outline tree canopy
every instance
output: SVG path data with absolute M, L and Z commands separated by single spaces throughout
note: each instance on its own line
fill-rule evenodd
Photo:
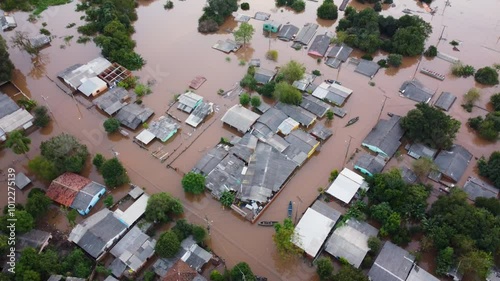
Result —
M 28 162 L 28 166 L 29 170 L 33 172 L 38 177 L 44 180 L 49 181 L 50 181 L 57 177 L 58 174 L 55 166 L 53 163 L 42 156 L 36 156 L 36 157 Z
M 34 109 L 34 119 L 33 124 L 38 127 L 42 128 L 47 126 L 50 122 L 51 121 L 51 117 L 48 113 L 48 111 L 47 107 L 43 106 L 36 106 Z
M 487 160 L 483 157 L 478 161 L 478 164 L 479 174 L 491 180 L 494 186 L 495 186 L 500 189 L 500 151 L 496 151 L 491 154 Z
M 355 268 L 349 264 L 342 266 L 338 273 L 334 275 L 332 280 L 339 281 L 367 281 L 369 280 L 367 276 L 359 269 Z
M 41 154 L 44 158 L 53 163 L 58 175 L 59 175 L 65 172 L 71 172 L 80 173 L 83 169 L 89 154 L 86 146 L 78 142 L 78 141 L 74 136 L 64 133 L 57 136 L 53 137 L 47 141 L 42 142 L 40 146 Z
M 203 9 L 203 15 L 199 18 L 198 23 L 199 21 L 198 31 L 204 33 L 217 31 L 219 26 L 223 24 L 227 17 L 228 17 L 234 12 L 238 10 L 238 5 L 237 0 L 208 0 L 206 5 Z
M 296 247 L 293 241 L 301 238 L 295 236 L 294 229 L 295 229 L 292 221 L 290 218 L 286 218 L 281 225 L 280 223 L 274 225 L 275 230 L 275 234 L 273 236 L 273 240 L 277 248 L 279 254 L 282 259 L 286 260 L 302 253 L 302 249 Z
M 205 190 L 205 178 L 203 175 L 196 173 L 192 172 L 188 172 L 183 178 L 181 182 L 183 187 L 185 191 L 186 192 L 194 194 L 200 194 L 204 192 Z
M 496 111 L 500 111 L 500 93 L 496 93 L 490 97 L 490 102 L 492 105 L 494 110 Z
M 326 0 L 318 7 L 317 12 L 317 17 L 321 19 L 330 20 L 336 20 L 338 17 L 338 11 L 337 7 L 333 2 L 332 0 Z
M 400 123 L 402 128 L 406 130 L 406 135 L 411 141 L 424 143 L 438 149 L 449 149 L 453 144 L 461 124 L 459 121 L 446 114 L 442 111 L 436 108 L 430 106 L 424 103 L 416 104 L 416 109 L 409 111 L 406 116 L 402 118 Z
M 45 191 L 41 189 L 37 188 L 34 188 L 29 191 L 28 197 L 25 208 L 28 213 L 34 218 L 38 218 L 43 216 L 48 210 L 48 209 L 52 202 L 52 200 L 45 195 Z
M 319 258 L 316 262 L 316 271 L 321 280 L 330 280 L 332 277 L 333 272 L 334 268 L 331 260 L 327 257 L 321 257 L 323 258 Z
M 163 192 L 155 194 L 151 195 L 148 201 L 147 206 L 145 212 L 145 217 L 148 221 L 155 222 L 167 222 L 171 220 L 171 216 L 183 214 L 183 208 L 182 204 L 179 199 L 172 197 L 170 194 Z
M 474 77 L 476 82 L 486 85 L 494 85 L 499 84 L 499 77 L 498 73 L 494 68 L 490 67 L 485 67 L 477 70 Z
M 245 46 L 252 38 L 255 31 L 253 26 L 249 23 L 243 22 L 238 29 L 233 32 L 234 37 L 236 42 L 241 42 Z
M 113 133 L 118 131 L 120 127 L 120 121 L 115 118 L 108 118 L 103 124 L 104 128 L 107 133 Z
M 129 182 L 129 178 L 125 169 L 119 160 L 115 157 L 105 161 L 99 169 L 104 179 L 106 186 L 113 188 L 117 187 Z
M 0 82 L 8 81 L 11 79 L 12 75 L 12 71 L 14 70 L 14 66 L 11 61 L 9 56 L 8 49 L 8 45 L 7 45 L 5 40 L 0 35 Z
M 280 68 L 279 73 L 283 76 L 284 80 L 291 84 L 292 83 L 297 80 L 299 80 L 303 78 L 305 71 L 305 66 L 302 64 L 294 60 L 292 60 Z
M 9 233 L 10 232 L 8 228 L 6 227 L 10 224 L 9 223 L 8 219 L 16 218 L 16 225 L 15 232 L 19 234 L 22 234 L 27 232 L 31 230 L 34 226 L 34 220 L 32 216 L 25 210 L 16 209 L 15 211 L 10 212 L 6 214 L 0 218 L 0 226 L 1 230 L 5 233 Z
M 181 245 L 181 243 L 178 238 L 174 232 L 169 230 L 169 231 L 164 232 L 159 238 L 156 244 L 155 249 L 156 253 L 161 257 L 166 258 L 171 258 L 175 256 L 180 249 Z
M 275 85 L 274 97 L 279 100 L 279 101 L 287 104 L 298 105 L 302 102 L 302 95 L 300 91 L 291 85 L 285 82 L 281 82 Z
M 31 139 L 25 136 L 23 131 L 18 130 L 14 130 L 8 134 L 7 139 L 5 142 L 5 147 L 12 149 L 12 151 L 16 154 L 26 154 L 30 149 L 29 145 L 31 144 Z
M 474 130 L 478 133 L 479 137 L 489 141 L 496 141 L 500 134 L 500 111 L 493 112 L 489 112 L 484 119 L 482 116 L 473 117 L 468 119 L 468 125 Z
M 237 264 L 230 270 L 230 280 L 235 281 L 255 281 L 257 280 L 250 267 L 247 263 L 243 262 L 241 262 Z

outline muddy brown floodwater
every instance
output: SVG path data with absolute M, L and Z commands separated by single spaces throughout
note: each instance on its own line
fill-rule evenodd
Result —
M 82 13 L 75 12 L 76 1 L 64 6 L 52 7 L 40 15 L 41 19 L 35 24 L 27 23 L 28 13 L 14 13 L 19 25 L 18 30 L 36 34 L 44 21 L 51 33 L 57 36 L 50 47 L 43 50 L 41 65 L 33 67 L 30 57 L 16 49 L 10 48 L 11 58 L 17 69 L 14 74 L 14 82 L 29 96 L 50 108 L 55 120 L 51 127 L 30 133 L 33 142 L 28 157 L 32 158 L 39 154 L 38 146 L 43 141 L 62 132 L 73 134 L 85 143 L 92 154 L 101 153 L 110 158 L 115 150 L 120 160 L 124 163 L 134 183 L 145 187 L 148 193 L 167 191 L 180 198 L 185 205 L 187 220 L 204 225 L 205 216 L 212 221 L 212 231 L 209 244 L 216 253 L 226 259 L 229 267 L 240 261 L 247 261 L 255 272 L 272 280 L 317 280 L 314 268 L 301 260 L 284 264 L 278 260 L 272 240 L 273 229 L 252 225 L 229 211 L 221 209 L 220 204 L 209 196 L 187 197 L 180 186 L 181 174 L 190 170 L 206 151 L 217 143 L 221 137 L 232 137 L 235 133 L 222 126 L 220 118 L 229 107 L 238 102 L 236 97 L 223 98 L 217 95 L 217 89 L 230 89 L 245 73 L 247 67 L 239 66 L 239 59 L 260 58 L 264 67 L 273 68 L 292 59 L 305 63 L 309 71 L 317 69 L 324 73 L 321 79 L 334 78 L 355 91 L 344 107 L 348 113 L 344 119 L 336 118 L 331 126 L 335 135 L 304 165 L 262 217 L 263 220 L 282 220 L 286 215 L 286 208 L 289 201 L 299 202 L 299 215 L 316 198 L 318 187 L 327 185 L 329 171 L 344 167 L 344 155 L 353 153 L 380 116 L 385 119 L 387 112 L 403 115 L 416 104 L 397 95 L 399 86 L 414 75 L 430 88 L 436 90 L 435 100 L 442 91 L 449 91 L 459 97 L 449 113 L 464 124 L 469 117 L 487 113 L 477 108 L 468 114 L 460 106 L 461 97 L 470 87 L 478 87 L 472 78 L 458 79 L 448 75 L 443 82 L 416 73 L 418 58 L 406 58 L 400 70 L 382 69 L 372 80 L 376 85 L 370 87 L 368 78 L 353 72 L 353 66 L 346 64 L 336 71 L 308 56 L 306 50 L 295 51 L 288 43 L 265 37 L 261 30 L 262 22 L 251 20 L 256 30 L 250 45 L 234 54 L 226 55 L 210 48 L 218 40 L 233 37 L 225 30 L 237 28 L 237 23 L 229 19 L 218 34 L 203 35 L 196 32 L 197 22 L 205 1 L 199 0 L 175 1 L 175 7 L 168 11 L 163 9 L 163 1 L 141 1 L 138 8 L 138 20 L 134 25 L 136 32 L 132 38 L 137 42 L 137 50 L 148 62 L 144 69 L 135 73 L 144 81 L 155 81 L 152 94 L 144 98 L 144 104 L 155 110 L 155 118 L 163 115 L 174 95 L 187 89 L 190 80 L 199 75 L 205 76 L 208 80 L 197 92 L 216 105 L 219 110 L 201 126 L 195 130 L 183 124 L 179 133 L 161 148 L 170 156 L 163 164 L 149 153 L 160 147 L 160 142 L 154 142 L 147 152 L 122 136 L 107 136 L 102 127 L 105 116 L 94 109 L 88 110 L 65 94 L 47 78 L 55 79 L 58 72 L 75 63 L 84 63 L 98 56 L 101 51 L 91 42 L 83 46 L 75 42 L 78 35 L 75 28 L 65 29 L 67 24 L 74 22 L 80 25 Z M 433 32 L 426 45 L 438 45 L 438 49 L 478 68 L 500 61 L 500 21 L 497 16 L 500 4 L 497 0 L 471 1 L 454 1 L 444 10 L 445 0 L 434 1 L 432 6 L 440 6 L 435 16 L 427 15 L 415 0 L 397 1 L 395 7 L 384 10 L 381 14 L 401 17 L 403 9 L 408 7 L 433 25 Z M 320 24 L 318 34 L 334 30 L 338 22 L 316 21 L 316 8 L 320 3 L 307 1 L 305 13 L 296 14 L 286 9 L 275 9 L 273 0 L 265 1 L 249 1 L 251 9 L 245 13 L 251 15 L 258 11 L 271 12 L 273 20 L 283 23 L 289 22 L 299 26 L 311 21 Z M 478 157 L 499 149 L 500 145 L 481 141 L 463 124 L 456 140 Z M 14 167 L 22 172 L 27 170 L 25 157 L 13 154 L 10 150 L 2 149 L 0 153 L 1 169 L 5 172 L 8 167 Z M 441 73 L 449 73 L 450 64 L 437 58 L 430 60 L 424 58 L 419 65 Z M 492 87 L 481 89 L 482 97 L 478 105 L 484 108 L 491 95 L 500 90 Z M 279 50 L 278 62 L 267 61 L 263 58 L 269 48 Z M 90 164 L 84 173 L 92 179 L 102 181 Z M 451 40 L 461 41 L 460 52 L 454 52 L 449 44 Z M 344 129 L 346 121 L 358 115 L 361 120 L 354 125 Z M 182 120 L 188 116 L 173 108 L 170 112 Z M 64 43 L 63 36 L 73 35 L 74 39 L 68 44 Z M 18 201 L 23 202 L 27 192 L 18 192 Z M 179 174 L 165 167 L 167 163 L 179 169 Z M 466 174 L 474 174 L 474 159 Z M 8 41 L 14 32 L 2 34 Z M 6 197 L 2 194 L 0 205 L 5 205 Z M 388 98 L 381 113 L 384 94 Z M 352 168 L 354 162 L 348 161 L 345 165 Z M 356 3 L 350 3 L 359 9 L 364 7 Z M 385 54 L 377 53 L 375 61 Z M 35 186 L 44 186 L 42 182 L 35 182 Z M 443 40 L 439 40 L 444 25 Z M 6 185 L 2 184 L 1 190 L 5 193 Z M 464 184 L 466 175 L 459 184 Z M 430 264 L 425 260 L 423 267 Z M 355 52 L 358 57 L 363 54 Z

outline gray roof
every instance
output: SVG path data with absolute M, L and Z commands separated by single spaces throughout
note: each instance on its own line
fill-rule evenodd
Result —
M 181 243 L 181 248 L 185 250 L 185 254 L 180 258 L 185 262 L 192 268 L 199 272 L 203 265 L 210 261 L 213 255 L 202 248 L 198 245 L 197 245 L 192 236 L 187 237 L 189 238 L 184 239 Z
M 450 151 L 443 150 L 439 152 L 435 160 L 435 163 L 441 173 L 456 182 L 458 182 L 466 170 L 469 163 L 472 158 L 472 154 L 461 145 L 454 145 Z
M 412 143 L 408 150 L 408 155 L 416 159 L 418 159 L 422 157 L 426 157 L 431 159 L 435 159 L 434 158 L 437 153 L 437 150 L 427 146 L 421 143 Z
M 266 125 L 262 123 L 258 122 L 253 126 L 252 133 L 253 135 L 257 137 L 260 141 L 264 142 L 270 145 L 275 149 L 280 152 L 283 152 L 289 145 L 289 143 L 283 138 L 274 132 Z
M 416 182 L 417 178 L 416 174 L 415 174 L 412 170 L 405 166 L 401 167 L 401 175 L 403 179 L 406 183 L 412 184 Z
M 30 44 L 35 48 L 39 48 L 50 43 L 51 42 L 51 38 L 50 37 L 46 35 L 41 34 L 30 38 L 29 39 Z
M 217 146 L 208 151 L 197 163 L 194 167 L 193 171 L 204 175 L 208 175 L 208 173 L 214 169 L 226 156 L 228 154 L 228 150 L 222 145 L 217 145 Z
M 456 96 L 448 92 L 442 92 L 441 94 L 434 104 L 434 106 L 435 106 L 446 111 L 448 111 L 451 107 L 457 98 Z
M 257 119 L 257 122 L 260 123 L 264 124 L 268 127 L 275 133 L 278 131 L 279 126 L 284 120 L 288 118 L 288 117 L 289 116 L 279 109 L 273 107 L 268 110 Z
M 361 59 L 359 63 L 356 67 L 355 72 L 357 72 L 368 77 L 373 78 L 378 71 L 380 67 L 376 62 L 371 61 L 363 59 Z
M 310 95 L 304 95 L 301 103 L 300 106 L 301 107 L 305 109 L 314 114 L 320 118 L 322 118 L 331 107 L 326 103 Z
M 317 35 L 308 50 L 308 54 L 316 56 L 323 57 L 326 53 L 330 44 L 331 37 L 325 34 L 321 35 Z
M 110 252 L 115 258 L 123 263 L 129 268 L 135 272 L 137 272 L 144 264 L 154 253 L 154 249 L 157 241 L 144 233 L 137 227 L 133 227 L 111 250 Z M 119 275 L 113 274 L 117 277 L 120 277 L 123 272 L 122 270 Z
M 205 182 L 205 186 L 210 190 L 214 197 L 219 198 L 224 191 L 234 190 L 235 191 L 239 190 L 241 183 L 242 175 L 242 171 L 245 166 L 245 162 L 240 159 L 232 154 L 228 154 L 206 177 Z
M 469 177 L 463 187 L 465 192 L 468 194 L 468 198 L 473 201 L 475 201 L 477 197 L 492 198 L 498 198 L 498 196 L 499 190 L 491 185 L 488 184 L 481 180 L 477 178 L 471 177 Z
M 394 115 L 388 120 L 381 119 L 365 138 L 362 143 L 364 145 L 368 145 L 376 147 L 385 153 L 388 157 L 392 157 L 399 147 L 401 143 L 400 140 L 404 133 L 404 131 L 400 125 L 400 116 Z
M 312 93 L 313 96 L 319 99 L 323 99 L 340 106 L 344 103 L 347 98 L 352 94 L 352 90 L 343 86 L 336 84 L 328 84 L 324 82 L 318 86 Z
M 17 27 L 17 23 L 14 17 L 10 15 L 5 15 L 4 11 L 0 10 L 0 26 L 3 32 L 4 31 L 13 28 Z
M 302 125 L 306 127 L 310 125 L 316 120 L 316 116 L 300 107 L 279 102 L 274 106 L 278 109 L 282 111 L 289 117 L 300 123 Z
M 59 281 L 61 280 L 63 276 L 61 275 L 51 275 L 47 281 Z
M 137 129 L 137 127 L 148 120 L 154 113 L 152 109 L 133 103 L 125 106 L 120 109 L 115 118 L 119 120 L 121 124 L 133 130 Z
M 405 250 L 399 247 L 388 241 L 384 245 L 368 274 L 372 281 L 399 281 L 406 280 L 414 263 L 415 257 L 409 253 Z
M 194 93 L 194 92 L 189 91 L 179 96 L 177 109 L 179 109 L 185 112 L 190 113 L 191 113 L 196 106 L 203 100 L 203 97 Z
M 44 248 L 48 242 L 52 237 L 51 233 L 44 231 L 42 231 L 37 229 L 33 229 L 28 232 L 21 235 L 17 237 L 16 251 L 20 252 L 24 249 L 28 247 L 34 248 L 34 249 L 38 250 L 42 250 L 43 246 Z
M 236 128 L 239 131 L 245 133 L 250 130 L 251 127 L 259 117 L 260 115 L 257 114 L 238 104 L 230 108 L 221 119 L 223 123 L 225 123 L 232 127 Z
M 109 61 L 102 57 L 99 57 L 90 61 L 86 65 L 78 64 L 69 67 L 58 74 L 58 77 L 62 78 L 67 84 L 75 90 L 82 84 L 82 82 L 89 78 L 94 77 L 98 75 L 108 68 L 111 64 Z
M 302 79 L 294 81 L 292 84 L 294 87 L 302 91 L 306 91 L 306 90 L 309 86 L 315 80 L 316 76 L 312 74 L 308 73 L 305 73 L 302 78 Z
M 289 160 L 270 145 L 259 141 L 257 145 L 256 150 L 248 166 L 248 169 L 243 179 L 242 184 L 241 199 L 244 201 L 254 200 L 262 202 L 267 201 L 269 193 L 261 194 L 260 192 L 265 189 L 276 192 L 280 189 L 296 168 L 296 164 Z
M 269 19 L 271 15 L 269 13 L 261 12 L 256 12 L 255 17 L 254 15 L 254 19 L 262 21 L 268 20 Z
M 130 185 L 134 188 L 127 194 L 130 195 L 134 200 L 138 198 L 143 194 L 144 194 L 144 190 L 140 187 L 132 184 Z
M 315 34 L 319 26 L 316 24 L 312 23 L 308 23 L 304 25 L 304 26 L 297 35 L 295 39 L 293 41 L 298 42 L 304 45 L 308 45 L 311 40 Z
M 111 270 L 111 274 L 119 278 L 121 277 L 127 268 L 127 266 L 124 262 L 117 258 L 115 258 L 110 264 L 108 267 L 108 270 Z
M 149 124 L 149 126 L 147 130 L 152 133 L 155 137 L 159 139 L 163 142 L 167 141 L 172 135 L 176 133 L 180 126 L 175 120 L 168 116 L 161 116 L 159 119 L 154 121 Z
M 299 31 L 299 28 L 295 26 L 290 24 L 287 24 L 282 27 L 277 36 L 278 38 L 279 39 L 285 41 L 291 41 L 295 34 L 296 36 Z
M 354 49 L 344 44 L 338 45 L 340 44 L 335 44 L 331 49 L 328 54 L 327 57 L 330 58 L 334 58 L 340 61 L 340 62 L 344 62 L 347 61 L 348 57 L 349 57 L 353 50 Z
M 79 191 L 72 203 L 70 207 L 79 210 L 86 210 L 95 196 L 105 190 L 105 186 L 98 183 L 92 181 Z
M 329 137 L 333 135 L 333 131 L 332 130 L 325 127 L 324 125 L 320 124 L 316 124 L 312 130 L 311 129 L 310 134 L 314 136 L 320 140 L 323 141 L 327 140 Z
M 234 20 L 238 22 L 248 22 L 251 18 L 252 17 L 247 15 L 241 14 L 237 14 L 235 15 L 234 16 Z
M 336 229 L 327 241 L 325 250 L 333 256 L 339 258 L 343 258 L 358 269 L 369 250 L 368 243 L 367 245 L 369 237 L 376 237 L 379 230 L 365 222 L 359 221 L 353 218 L 349 219 L 345 224 Z
M 346 116 L 345 115 L 348 113 L 345 110 L 337 106 L 334 106 L 332 109 L 332 110 L 334 114 L 334 115 L 338 116 L 342 118 Z
M 312 209 L 326 217 L 330 219 L 335 223 L 340 218 L 341 214 L 340 212 L 334 209 L 325 203 L 319 200 L 316 200 L 311 207 L 311 209 Z
M 189 116 L 186 120 L 185 122 L 189 125 L 196 128 L 207 116 L 213 112 L 213 103 L 206 103 L 204 102 L 197 106 L 194 110 Z
M 7 95 L 1 92 L 0 93 L 0 119 L 15 112 L 16 111 L 20 108 L 14 100 L 13 100 Z
M 264 102 L 263 102 L 256 108 L 262 113 L 264 113 L 270 109 L 271 107 L 270 105 Z
M 115 87 L 110 89 L 105 93 L 101 95 L 93 100 L 93 104 L 97 106 L 100 109 L 104 111 L 111 116 L 127 104 L 125 100 L 129 98 L 127 90 L 121 87 Z
M 23 173 L 21 172 L 17 174 L 15 178 L 15 185 L 21 190 L 27 186 L 27 185 L 31 183 L 31 180 Z
M 384 162 L 384 158 L 381 156 L 375 156 L 370 154 L 364 153 L 365 154 L 361 154 L 355 164 L 355 168 L 361 168 L 368 171 L 369 172 L 373 175 L 374 174 L 380 173 L 383 169 L 386 163 Z
M 414 265 L 406 281 L 438 281 L 441 279 L 439 279 L 423 269 L 417 265 Z
M 235 51 L 237 51 L 241 46 L 242 45 L 230 39 L 226 39 L 225 41 L 221 40 L 220 40 L 214 45 L 211 47 L 217 50 L 221 51 L 225 53 L 229 53 Z
M 103 280 L 106 281 L 119 281 L 119 280 L 110 275 L 111 276 L 109 276 L 105 279 Z
M 491 270 L 487 280 L 490 281 L 500 281 L 500 270 L 496 268 L 495 268 L 491 269 Z
M 341 60 L 334 58 L 327 58 L 325 62 L 325 64 L 335 69 L 338 69 L 340 66 L 342 62 Z
M 421 102 L 428 103 L 432 97 L 434 93 L 431 89 L 426 88 L 422 83 L 415 79 L 410 81 L 405 81 L 400 88 L 400 93 L 405 97 L 409 99 L 417 102 Z
M 234 155 L 242 160 L 247 163 L 250 161 L 250 158 L 254 152 L 257 145 L 258 139 L 253 135 L 249 133 L 246 133 L 242 138 L 238 138 L 238 141 L 232 141 L 233 147 L 230 148 L 230 152 L 234 154 Z
M 300 130 L 295 130 L 285 137 L 285 139 L 290 145 L 283 152 L 287 157 L 297 163 L 298 166 L 302 165 L 304 161 L 308 158 L 309 153 L 318 145 L 318 141 L 312 136 L 304 131 Z
M 265 69 L 261 67 L 259 67 L 255 69 L 255 72 L 254 77 L 258 84 L 266 84 L 270 82 L 276 74 L 276 71 Z

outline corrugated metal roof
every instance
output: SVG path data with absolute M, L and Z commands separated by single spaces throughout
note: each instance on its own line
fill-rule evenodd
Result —
M 301 103 L 300 106 L 301 107 L 305 109 L 314 114 L 320 118 L 322 118 L 331 107 L 326 103 L 310 95 L 304 95 Z
M 203 100 L 203 97 L 194 93 L 194 92 L 189 91 L 181 95 L 178 100 L 179 104 L 178 104 L 177 108 L 188 113 L 191 113 L 196 106 Z
M 375 62 L 363 59 L 361 59 L 359 64 L 356 67 L 355 72 L 357 72 L 368 77 L 373 78 L 380 68 L 380 66 Z
M 128 226 L 130 226 L 134 224 L 145 212 L 147 204 L 148 201 L 150 196 L 146 194 L 143 194 L 142 196 L 138 198 L 135 202 L 124 211 L 117 210 L 115 213 L 117 218 L 119 219 Z
M 185 122 L 189 125 L 195 128 L 209 115 L 214 112 L 213 111 L 213 103 L 203 103 L 198 106 L 195 109 L 189 116 L 186 120 Z
M 434 93 L 433 91 L 425 87 L 422 83 L 415 79 L 410 81 L 405 81 L 400 88 L 400 93 L 405 97 L 409 99 L 417 102 L 421 102 L 428 103 L 432 97 Z
M 492 198 L 498 198 L 499 190 L 491 185 L 488 184 L 481 180 L 477 178 L 471 177 L 470 176 L 464 185 L 463 190 L 468 194 L 468 198 L 473 201 L 475 201 L 477 197 Z
M 109 115 L 113 115 L 115 113 L 120 109 L 127 104 L 125 101 L 128 97 L 128 91 L 121 87 L 115 87 L 110 89 L 105 93 L 99 96 L 93 100 L 93 104 L 99 108 L 104 111 Z
M 222 118 L 222 121 L 230 126 L 235 128 L 239 131 L 244 133 L 247 132 L 259 117 L 259 115 L 251 111 L 240 105 L 235 105 L 229 109 Z
M 365 153 L 360 155 L 355 164 L 354 167 L 358 169 L 361 168 L 367 171 L 373 175 L 381 172 L 386 164 L 382 156 L 374 156 L 370 154 Z
M 388 241 L 384 245 L 375 262 L 368 274 L 372 281 L 404 281 L 408 276 L 413 265 L 415 257 L 405 250 L 399 247 Z
M 316 256 L 327 237 L 330 232 L 334 226 L 336 222 L 318 212 L 311 208 L 308 208 L 298 223 L 295 228 L 294 235 L 292 241 L 295 245 L 305 251 L 306 254 L 312 257 L 316 257 Z
M 440 281 L 440 279 L 439 279 L 423 269 L 417 265 L 414 265 L 406 281 Z
M 314 36 L 319 26 L 316 24 L 312 23 L 308 23 L 304 25 L 304 26 L 297 35 L 295 39 L 294 38 L 294 42 L 298 42 L 304 45 L 308 45 Z
M 299 31 L 299 28 L 295 26 L 290 24 L 287 24 L 283 26 L 277 36 L 278 38 L 279 39 L 285 41 L 290 41 L 296 36 Z
M 264 124 L 271 129 L 274 133 L 278 132 L 279 125 L 285 120 L 289 117 L 286 114 L 280 110 L 276 108 L 272 107 L 273 108 L 270 108 L 260 116 L 257 120 L 257 122 Z
M 347 204 L 351 201 L 354 196 L 358 191 L 361 188 L 368 191 L 368 185 L 365 181 L 363 177 L 348 169 L 349 168 L 344 168 L 334 181 L 332 183 L 326 192 L 336 198 Z
M 317 35 L 308 50 L 308 54 L 320 57 L 323 57 L 326 53 L 330 44 L 331 37 L 330 37 L 325 34 L 321 35 Z
M 101 89 L 106 89 L 108 85 L 104 81 L 97 77 L 91 77 L 87 79 L 78 87 L 78 90 L 88 97 L 92 95 L 97 91 Z
M 275 106 L 275 107 L 283 112 L 289 117 L 300 123 L 302 125 L 306 127 L 310 126 L 311 125 L 316 121 L 316 116 L 304 109 L 300 107 L 292 105 L 290 105 L 280 102 L 278 102 Z
M 120 109 L 115 118 L 119 120 L 121 124 L 133 130 L 137 129 L 137 127 L 148 120 L 154 113 L 152 109 L 133 103 L 132 104 L 128 104 Z
M 0 93 L 0 119 L 15 112 L 20 109 L 20 108 L 14 100 L 13 100 L 7 95 L 1 92 Z
M 388 120 L 381 119 L 365 138 L 362 142 L 362 145 L 369 146 L 377 147 L 379 149 L 389 157 L 392 157 L 397 150 L 401 144 L 400 140 L 403 136 L 404 132 L 400 125 L 400 116 L 394 115 Z
M 349 57 L 353 50 L 354 49 L 344 44 L 338 45 L 340 44 L 335 44 L 329 52 L 327 56 L 329 58 L 335 58 L 341 62 L 346 62 Z
M 434 104 L 435 106 L 444 110 L 447 111 L 449 110 L 457 98 L 456 96 L 448 92 L 442 92 L 441 94 Z
M 458 182 L 467 169 L 469 163 L 472 158 L 472 154 L 466 149 L 460 145 L 454 145 L 450 151 L 441 150 L 437 156 L 434 162 L 438 167 L 439 171 L 443 174 L 456 182 Z
M 156 240 L 152 238 L 144 233 L 137 227 L 133 227 L 123 238 L 119 240 L 117 244 L 111 249 L 110 253 L 122 262 L 127 265 L 127 267 L 136 272 L 139 270 L 154 253 L 154 248 L 156 244 Z

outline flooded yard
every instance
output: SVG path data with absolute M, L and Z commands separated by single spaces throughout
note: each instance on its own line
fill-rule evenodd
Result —
M 163 10 L 164 1 L 140 0 L 133 38 L 137 43 L 136 51 L 148 62 L 142 70 L 134 73 L 144 82 L 154 81 L 153 93 L 144 97 L 144 104 L 155 111 L 151 121 L 165 114 L 175 94 L 183 93 L 195 76 L 204 76 L 208 80 L 195 92 L 204 97 L 205 101 L 213 102 L 218 110 L 195 130 L 182 122 L 180 131 L 165 144 L 155 141 L 145 151 L 131 141 L 142 129 L 130 133 L 129 139 L 120 135 L 107 136 L 102 125 L 106 116 L 94 108 L 89 110 L 55 85 L 50 79 L 56 79 L 57 73 L 76 63 L 84 63 L 100 55 L 100 51 L 91 41 L 85 45 L 75 43 L 77 36 L 76 28 L 67 29 L 66 25 L 73 22 L 80 26 L 82 13 L 75 12 L 76 1 L 68 5 L 52 7 L 41 14 L 42 18 L 35 24 L 27 22 L 28 14 L 19 12 L 15 13 L 19 26 L 16 30 L 37 34 L 44 21 L 47 29 L 57 36 L 49 47 L 42 50 L 42 61 L 34 68 L 30 56 L 14 48 L 10 48 L 11 58 L 17 69 L 14 74 L 14 82 L 28 96 L 49 107 L 55 121 L 50 127 L 30 133 L 32 144 L 28 157 L 32 158 L 39 154 L 39 144 L 52 136 L 64 132 L 74 135 L 87 145 L 91 154 L 100 153 L 109 158 L 115 153 L 125 166 L 133 183 L 145 188 L 147 193 L 168 192 L 181 199 L 185 207 L 187 219 L 191 222 L 206 226 L 205 217 L 213 221 L 208 245 L 232 267 L 239 261 L 247 261 L 256 274 L 267 277 L 271 280 L 317 280 L 315 269 L 302 260 L 284 264 L 279 259 L 272 240 L 273 229 L 251 224 L 229 210 L 223 210 L 220 204 L 208 194 L 194 197 L 185 194 L 180 184 L 183 173 L 188 173 L 198 160 L 223 137 L 230 139 L 236 132 L 223 126 L 220 120 L 227 109 L 238 102 L 238 98 L 218 96 L 218 89 L 229 90 L 244 76 L 247 66 L 239 66 L 239 60 L 260 59 L 263 67 L 271 69 L 293 59 L 305 64 L 308 71 L 319 70 L 324 75 L 315 80 L 335 79 L 354 91 L 343 108 L 348 114 L 342 119 L 336 117 L 330 126 L 335 135 L 318 152 L 310 158 L 262 216 L 261 220 L 281 220 L 285 218 L 288 202 L 300 200 L 304 203 L 297 205 L 299 217 L 318 195 L 318 187 L 328 185 L 328 177 L 331 170 L 346 167 L 353 169 L 353 161 L 346 160 L 358 147 L 379 118 L 388 118 L 386 112 L 402 115 L 414 107 L 415 102 L 399 96 L 398 90 L 403 82 L 416 77 L 427 87 L 436 91 L 431 103 L 435 101 L 442 91 L 449 91 L 458 97 L 449 113 L 463 123 L 455 143 L 464 145 L 474 156 L 465 175 L 475 174 L 476 159 L 499 149 L 500 145 L 479 140 L 465 125 L 468 118 L 487 113 L 482 109 L 474 108 L 472 113 L 467 113 L 460 105 L 462 95 L 473 86 L 481 88 L 482 97 L 477 105 L 485 109 L 490 96 L 500 90 L 492 87 L 484 88 L 476 85 L 473 78 L 454 78 L 449 73 L 450 63 L 440 59 L 407 58 L 399 69 L 381 69 L 372 80 L 355 72 L 352 64 L 345 63 L 339 70 L 333 69 L 307 55 L 307 49 L 297 51 L 290 47 L 291 43 L 268 37 L 262 32 L 262 21 L 250 20 L 256 31 L 250 44 L 234 54 L 227 55 L 211 48 L 218 41 L 234 37 L 226 30 L 237 28 L 237 22 L 229 19 L 217 34 L 204 35 L 197 32 L 197 25 L 205 0 L 175 1 L 173 10 Z M 455 1 L 443 11 L 445 0 L 433 1 L 432 6 L 440 6 L 435 15 L 426 14 L 416 1 L 404 0 L 381 13 L 398 17 L 405 8 L 415 11 L 433 26 L 433 32 L 426 45 L 438 45 L 439 50 L 477 68 L 500 62 L 500 22 L 496 13 L 500 7 L 497 0 L 485 0 L 480 5 L 471 1 Z M 258 11 L 270 13 L 272 19 L 283 24 L 289 22 L 299 27 L 308 22 L 320 24 L 317 34 L 333 30 L 338 22 L 316 20 L 316 8 L 321 3 L 307 1 L 305 12 L 298 14 L 286 9 L 276 9 L 273 1 L 250 1 L 250 10 L 243 13 L 251 16 Z M 26 173 L 26 157 L 14 154 L 9 150 L 3 148 L 0 152 L 0 168 L 5 172 L 9 166 Z M 447 76 L 442 82 L 417 72 L 417 64 Z M 84 175 L 102 183 L 101 177 L 89 163 Z M 270 48 L 279 52 L 278 62 L 266 61 L 265 54 Z M 160 147 L 169 157 L 163 163 L 150 154 Z M 189 116 L 174 107 L 168 112 L 184 121 Z M 461 41 L 460 52 L 452 51 L 451 40 Z M 360 121 L 350 127 L 344 127 L 348 120 L 358 115 Z M 18 201 L 23 202 L 28 191 L 18 192 Z M 115 198 L 120 198 L 128 191 L 128 187 L 117 192 Z M 75 36 L 71 43 L 65 43 L 63 36 Z M 0 195 L 0 206 L 6 205 L 6 198 Z M 14 32 L 3 33 L 7 41 Z M 386 54 L 376 53 L 374 62 Z M 45 183 L 34 182 L 34 186 L 40 187 Z M 362 56 L 361 52 L 353 52 L 356 57 Z M 459 185 L 467 179 L 464 175 Z M 430 264 L 424 261 L 423 268 Z M 358 8 L 362 5 L 350 3 Z

